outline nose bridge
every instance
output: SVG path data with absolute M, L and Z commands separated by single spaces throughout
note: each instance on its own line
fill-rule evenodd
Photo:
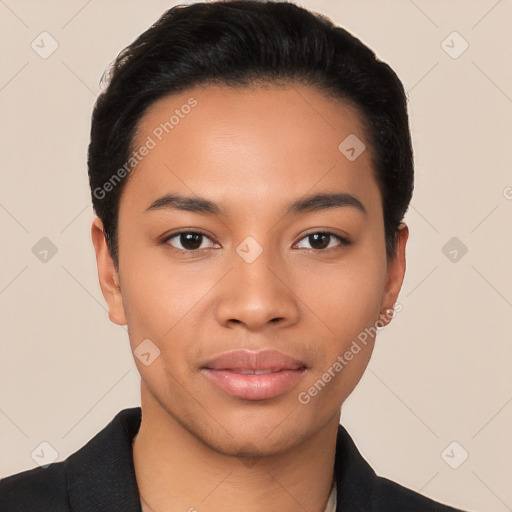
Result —
M 297 306 L 294 295 L 286 284 L 287 279 L 283 272 L 283 263 L 279 257 L 277 251 L 261 245 L 252 237 L 247 237 L 236 248 L 232 255 L 233 267 L 221 289 L 217 313 L 219 321 L 224 324 L 228 322 L 242 323 L 253 329 L 259 328 L 270 322 L 279 320 L 282 324 L 296 321 L 298 313 Z

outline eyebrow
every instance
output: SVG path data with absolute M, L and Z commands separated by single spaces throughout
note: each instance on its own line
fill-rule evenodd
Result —
M 343 207 L 349 207 L 354 208 L 366 215 L 367 211 L 361 201 L 352 195 L 347 193 L 337 192 L 339 193 L 319 193 L 303 197 L 291 203 L 288 207 L 285 214 L 290 215 Z M 173 193 L 169 193 L 153 201 L 146 211 L 151 211 L 165 209 L 172 209 L 192 212 L 211 215 L 221 215 L 223 211 L 220 205 L 207 199 L 199 197 L 188 197 Z

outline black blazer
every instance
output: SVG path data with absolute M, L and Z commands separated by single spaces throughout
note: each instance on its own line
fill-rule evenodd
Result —
M 140 503 L 132 456 L 132 441 L 140 426 L 141 418 L 141 407 L 121 410 L 107 426 L 80 449 L 63 461 L 51 464 L 45 468 L 39 467 L 10 476 L 0 480 L 0 512 L 141 512 Z M 439 503 L 376 474 L 360 454 L 347 431 L 340 425 L 338 430 L 335 461 L 335 469 L 337 484 L 337 512 L 462 512 L 456 509 Z

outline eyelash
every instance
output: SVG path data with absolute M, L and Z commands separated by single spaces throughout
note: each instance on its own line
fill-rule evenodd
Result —
M 161 242 L 161 244 L 166 244 L 177 254 L 191 256 L 205 249 L 184 250 L 178 249 L 166 243 L 170 240 L 184 234 L 194 234 L 201 235 L 211 240 L 210 236 L 204 232 L 192 230 L 193 231 L 183 231 L 175 233 L 165 238 Z M 335 238 L 339 242 L 341 246 L 348 246 L 352 243 L 346 238 L 333 232 L 325 231 L 315 231 L 307 234 L 299 240 L 299 242 L 312 235 L 317 234 L 323 234 Z M 307 250 L 324 253 L 341 248 L 338 245 L 327 249 L 309 249 Z

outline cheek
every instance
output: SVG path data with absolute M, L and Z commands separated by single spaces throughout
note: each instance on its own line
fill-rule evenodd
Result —
M 149 338 L 159 345 L 158 341 L 169 331 L 176 322 L 176 318 L 184 315 L 186 306 L 182 286 L 178 275 L 170 275 L 170 269 L 160 263 L 147 261 L 147 252 L 137 251 L 134 243 L 129 250 L 119 249 L 124 258 L 120 262 L 121 287 L 124 307 L 130 334 L 130 343 L 135 346 L 144 339 Z
M 199 341 L 193 338 L 195 327 L 205 322 L 204 306 L 222 272 L 212 267 L 199 273 L 191 267 L 184 265 L 170 265 L 164 251 L 154 251 L 155 257 L 148 260 L 149 250 L 138 252 L 132 249 L 131 253 L 125 257 L 121 270 L 122 280 L 123 300 L 129 331 L 130 343 L 133 351 L 144 339 L 149 339 L 158 347 L 162 356 L 160 364 L 164 362 L 166 366 L 177 364 L 182 357 L 189 356 Z
M 345 344 L 355 337 L 368 326 L 373 325 L 378 320 L 385 279 L 385 271 L 382 265 L 375 260 L 365 259 L 356 254 L 342 265 L 326 267 L 321 274 L 316 273 L 314 279 L 304 273 L 301 287 L 301 297 L 314 314 L 322 321 L 322 327 L 329 336 L 335 336 L 338 342 L 335 350 L 341 350 Z
M 339 407 L 351 393 L 361 378 L 369 362 L 374 345 L 375 337 L 374 326 L 379 317 L 379 311 L 381 288 L 381 280 L 378 273 L 368 274 L 362 280 L 358 271 L 334 273 L 324 293 L 317 293 L 310 298 L 315 297 L 315 305 L 311 308 L 322 321 L 321 329 L 317 335 L 319 347 L 318 359 L 305 387 L 301 389 L 303 399 L 311 402 L 315 414 L 323 414 L 323 410 L 329 410 Z
M 130 278 L 124 281 L 123 298 L 129 333 L 129 340 L 136 364 L 142 379 L 155 396 L 164 396 L 171 401 L 173 392 L 185 383 L 186 368 L 183 364 L 188 349 L 187 340 L 183 335 L 184 330 L 190 332 L 189 323 L 194 304 L 198 301 L 183 291 L 182 283 L 179 277 L 167 275 L 169 271 L 162 271 L 162 267 L 148 265 L 143 270 L 135 265 L 130 266 L 126 265 L 125 269 Z M 149 352 L 149 358 L 143 358 Z

